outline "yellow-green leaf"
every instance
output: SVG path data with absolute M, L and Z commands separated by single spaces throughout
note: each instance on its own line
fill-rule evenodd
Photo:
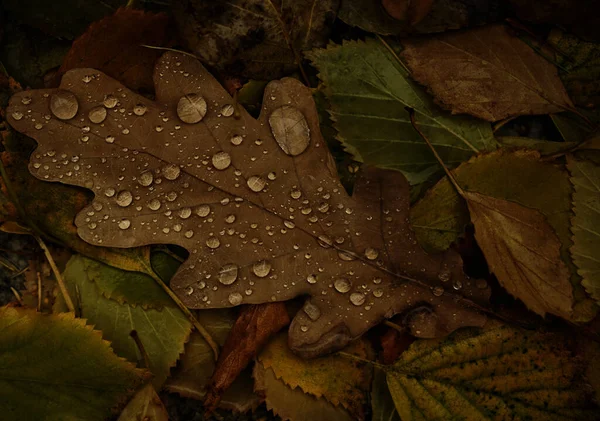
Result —
M 152 384 L 148 384 L 139 390 L 124 409 L 117 421 L 137 421 L 141 420 L 156 421 L 169 421 L 168 413 Z
M 0 312 L 0 417 L 4 420 L 39 420 L 52 421 L 79 420 L 84 421 L 105 420 L 111 413 L 111 409 L 124 404 L 133 391 L 149 378 L 149 371 L 138 369 L 113 353 L 108 342 L 102 339 L 101 333 L 96 331 L 83 320 L 74 318 L 73 314 L 44 315 L 33 310 L 19 308 L 1 307 Z
M 593 299 L 600 303 L 600 167 L 589 161 L 581 161 L 568 157 L 568 167 L 571 173 L 571 178 L 575 191 L 573 195 L 574 215 L 572 222 L 573 242 L 571 253 L 579 274 L 583 278 L 582 284 Z
M 589 393 L 579 376 L 580 370 L 565 346 L 565 338 L 515 328 L 492 322 L 484 329 L 464 329 L 443 340 L 417 340 L 387 372 L 388 384 L 402 421 L 459 419 L 470 420 L 573 420 L 594 418 L 597 410 L 589 399 Z

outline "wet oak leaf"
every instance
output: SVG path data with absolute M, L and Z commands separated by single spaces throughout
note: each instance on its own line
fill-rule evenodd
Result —
M 600 304 L 600 234 L 598 230 L 600 223 L 600 167 L 589 161 L 581 161 L 568 156 L 568 168 L 571 174 L 571 181 L 574 187 L 573 201 L 574 211 L 572 222 L 573 244 L 570 250 L 578 272 L 582 278 L 582 284 L 593 299 Z
M 337 178 L 334 164 L 319 131 L 317 112 L 309 89 L 293 78 L 268 83 L 260 119 L 255 120 L 241 107 L 236 119 L 232 99 L 198 61 L 186 55 L 166 52 L 155 66 L 156 102 L 137 95 L 101 72 L 84 68 L 65 73 L 60 89 L 30 91 L 13 96 L 8 111 L 10 125 L 39 141 L 28 168 L 37 178 L 88 187 L 96 195 L 92 204 L 79 213 L 75 221 L 80 237 L 93 244 L 112 247 L 130 247 L 160 243 L 176 244 L 191 252 L 170 283 L 172 289 L 189 308 L 205 309 L 288 300 L 300 295 L 312 296 L 290 325 L 290 347 L 305 356 L 315 356 L 340 348 L 388 316 L 426 305 L 431 308 L 436 334 L 444 334 L 464 325 L 483 325 L 487 317 L 473 310 L 466 300 L 483 303 L 490 289 L 479 289 L 463 274 L 460 256 L 452 250 L 432 257 L 422 251 L 408 225 L 409 185 L 401 173 L 365 168 L 350 198 Z M 459 301 L 442 286 L 451 278 L 464 285 L 460 292 L 467 299 Z M 60 161 L 62 155 L 76 157 L 77 163 Z M 101 123 L 93 123 L 98 113 L 107 114 Z M 280 137 L 274 139 L 270 126 L 276 127 Z
M 389 168 L 401 171 L 412 185 L 422 183 L 439 170 L 439 166 L 425 143 L 412 127 L 406 107 L 415 109 L 422 124 L 421 128 L 433 143 L 446 164 L 451 167 L 456 166 L 478 152 L 495 150 L 496 144 L 489 124 L 468 116 L 453 116 L 438 107 L 421 86 L 414 82 L 395 54 L 391 52 L 378 40 L 368 39 L 364 41 L 346 41 L 341 45 L 331 45 L 326 49 L 314 50 L 307 55 L 319 72 L 319 77 L 324 83 L 324 91 L 331 105 L 330 114 L 338 133 L 338 138 L 349 152 L 359 161 L 382 168 Z
M 299 0 L 291 2 L 280 0 L 220 0 L 209 2 L 198 0 L 186 0 L 175 3 L 174 14 L 177 21 L 181 40 L 187 48 L 202 59 L 206 63 L 226 73 L 251 78 L 269 80 L 289 74 L 298 69 L 302 59 L 302 52 L 325 45 L 339 5 L 339 0 Z
M 563 111 L 573 106 L 558 75 L 556 67 L 518 38 L 510 33 L 504 25 L 492 25 L 463 32 L 450 33 L 424 38 L 403 40 L 404 49 L 400 54 L 411 71 L 411 76 L 420 83 L 428 87 L 438 103 L 456 114 L 468 114 L 491 122 L 521 115 L 544 114 Z
M 132 364 L 114 354 L 108 341 L 103 340 L 100 332 L 87 325 L 83 319 L 74 318 L 73 314 L 45 315 L 30 309 L 2 307 L 0 311 L 0 410 L 4 419 L 19 420 L 42 419 L 52 421 L 83 419 L 102 421 L 111 416 L 111 410 L 123 405 L 136 389 L 149 379 L 150 373 L 146 370 L 138 369 Z
M 491 321 L 484 329 L 464 329 L 443 340 L 417 340 L 400 358 L 395 364 L 387 369 L 387 382 L 398 411 L 402 420 L 434 420 L 457 419 L 499 420 L 527 419 L 552 420 L 597 419 L 598 413 L 581 378 L 581 371 L 576 360 L 567 349 L 565 338 L 501 325 Z
M 271 369 L 275 377 L 292 389 L 300 388 L 303 392 L 326 400 L 335 406 L 340 406 L 347 410 L 355 419 L 364 419 L 364 406 L 367 401 L 367 392 L 370 388 L 372 375 L 372 368 L 364 363 L 336 354 L 308 360 L 302 359 L 292 353 L 287 345 L 286 334 L 280 334 L 267 345 L 258 357 L 258 363 L 265 369 Z M 363 359 L 371 359 L 373 352 L 367 340 L 357 340 L 344 349 L 345 353 L 351 354 Z
M 75 40 L 64 60 L 57 74 L 57 84 L 64 73 L 71 69 L 88 67 L 100 70 L 123 83 L 132 89 L 140 89 L 151 91 L 154 87 L 152 79 L 155 61 L 161 56 L 161 51 L 144 47 L 143 44 L 160 47 L 169 47 L 173 45 L 173 40 L 169 32 L 169 15 L 152 13 L 127 7 L 118 9 L 115 13 L 91 24 L 84 34 Z

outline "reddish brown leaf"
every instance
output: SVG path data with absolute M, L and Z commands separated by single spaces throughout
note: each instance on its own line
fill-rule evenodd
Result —
M 223 394 L 239 374 L 258 353 L 270 337 L 289 324 L 290 320 L 284 303 L 268 303 L 270 304 L 252 305 L 243 307 L 223 347 L 209 386 L 204 403 L 206 411 L 211 412 L 216 408 Z
M 91 67 L 102 71 L 133 89 L 153 90 L 154 84 L 152 79 L 155 62 L 163 52 L 145 47 L 141 44 L 164 47 L 172 46 L 172 40 L 168 30 L 170 20 L 166 14 L 155 14 L 129 8 L 120 8 L 111 16 L 106 17 L 92 24 L 85 33 L 74 42 L 63 63 L 56 77 L 57 83 L 65 72 L 74 68 Z
M 392 328 L 388 328 L 384 334 L 380 337 L 380 341 L 382 349 L 380 358 L 383 364 L 393 364 L 402 352 L 406 350 L 415 339 L 409 335 Z

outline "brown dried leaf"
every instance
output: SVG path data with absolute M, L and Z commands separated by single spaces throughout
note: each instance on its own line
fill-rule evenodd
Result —
M 79 236 L 90 243 L 104 246 L 127 247 L 166 242 L 186 248 L 191 254 L 172 279 L 171 286 L 189 308 L 215 308 L 288 300 L 300 295 L 313 296 L 290 325 L 290 346 L 304 356 L 315 356 L 338 349 L 385 318 L 418 306 L 432 310 L 426 334 L 445 334 L 459 327 L 484 324 L 486 317 L 467 305 L 467 301 L 484 302 L 490 289 L 479 289 L 463 274 L 461 257 L 452 250 L 436 256 L 427 255 L 419 246 L 408 224 L 409 193 L 407 180 L 400 173 L 365 168 L 350 198 L 339 182 L 333 162 L 320 133 L 317 114 L 310 90 L 294 79 L 273 80 L 266 88 L 261 117 L 256 121 L 241 107 L 236 119 L 232 99 L 198 61 L 186 55 L 167 52 L 157 64 L 155 75 L 156 103 L 136 94 L 109 77 L 91 68 L 66 72 L 59 89 L 30 91 L 12 96 L 8 110 L 9 124 L 40 142 L 31 159 L 30 170 L 37 178 L 88 187 L 95 193 L 95 200 L 76 217 Z M 462 285 L 463 301 L 443 289 L 450 278 Z M 287 128 L 276 140 L 270 126 Z M 107 116 L 100 124 L 89 121 L 91 111 L 93 120 L 105 111 Z M 413 334 L 424 335 L 413 323 Z
M 161 51 L 141 46 L 144 44 L 163 47 L 168 47 L 172 45 L 172 40 L 168 32 L 169 18 L 166 14 L 156 14 L 130 8 L 120 8 L 114 14 L 91 24 L 85 33 L 75 40 L 56 76 L 57 83 L 64 73 L 75 68 L 91 67 L 101 71 L 125 84 L 132 89 L 139 89 L 152 90 L 154 86 L 152 78 L 155 63 L 162 53 Z
M 557 112 L 573 107 L 554 66 L 523 42 L 513 35 L 502 25 L 492 25 L 463 32 L 449 33 L 433 37 L 408 40 L 403 41 L 404 49 L 401 53 L 416 80 L 429 88 L 440 104 L 455 114 L 466 113 L 490 121 L 495 121 L 514 116 Z
M 207 411 L 211 412 L 217 407 L 224 393 L 248 364 L 257 354 L 268 340 L 281 329 L 289 324 L 290 320 L 284 303 L 268 303 L 268 304 L 245 306 L 238 317 L 229 334 L 221 352 L 206 395 L 204 406 Z
M 525 303 L 529 309 L 543 316 L 548 312 L 569 319 L 573 303 L 573 295 L 569 272 L 560 255 L 561 242 L 543 214 L 534 209 L 527 208 L 517 203 L 472 192 L 464 192 L 463 196 L 466 200 L 475 230 L 475 237 L 485 256 L 491 270 L 497 277 L 502 286 Z

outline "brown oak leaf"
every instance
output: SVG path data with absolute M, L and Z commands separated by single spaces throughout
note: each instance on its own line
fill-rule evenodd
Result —
M 334 164 L 319 129 L 318 117 L 310 89 L 290 78 L 270 82 L 266 87 L 261 115 L 257 121 L 239 106 L 197 60 L 186 55 L 168 52 L 158 61 L 154 74 L 156 102 L 138 95 L 96 69 L 78 69 L 66 72 L 59 89 L 26 91 L 12 96 L 7 113 L 11 125 L 39 142 L 31 157 L 29 169 L 37 178 L 87 187 L 96 197 L 75 219 L 80 237 L 94 245 L 128 247 L 160 243 L 178 244 L 191 252 L 170 283 L 185 305 L 195 309 L 214 308 L 288 300 L 300 295 L 310 296 L 289 327 L 289 345 L 302 356 L 316 356 L 338 349 L 387 317 L 416 308 L 421 310 L 408 329 L 417 337 L 445 334 L 463 326 L 483 325 L 487 317 L 474 309 L 474 303 L 484 303 L 490 288 L 480 289 L 463 274 L 461 257 L 452 250 L 431 257 L 420 248 L 408 223 L 409 198 L 407 181 L 401 173 L 365 168 L 350 197 L 339 181 Z M 459 284 L 462 298 L 446 285 Z

